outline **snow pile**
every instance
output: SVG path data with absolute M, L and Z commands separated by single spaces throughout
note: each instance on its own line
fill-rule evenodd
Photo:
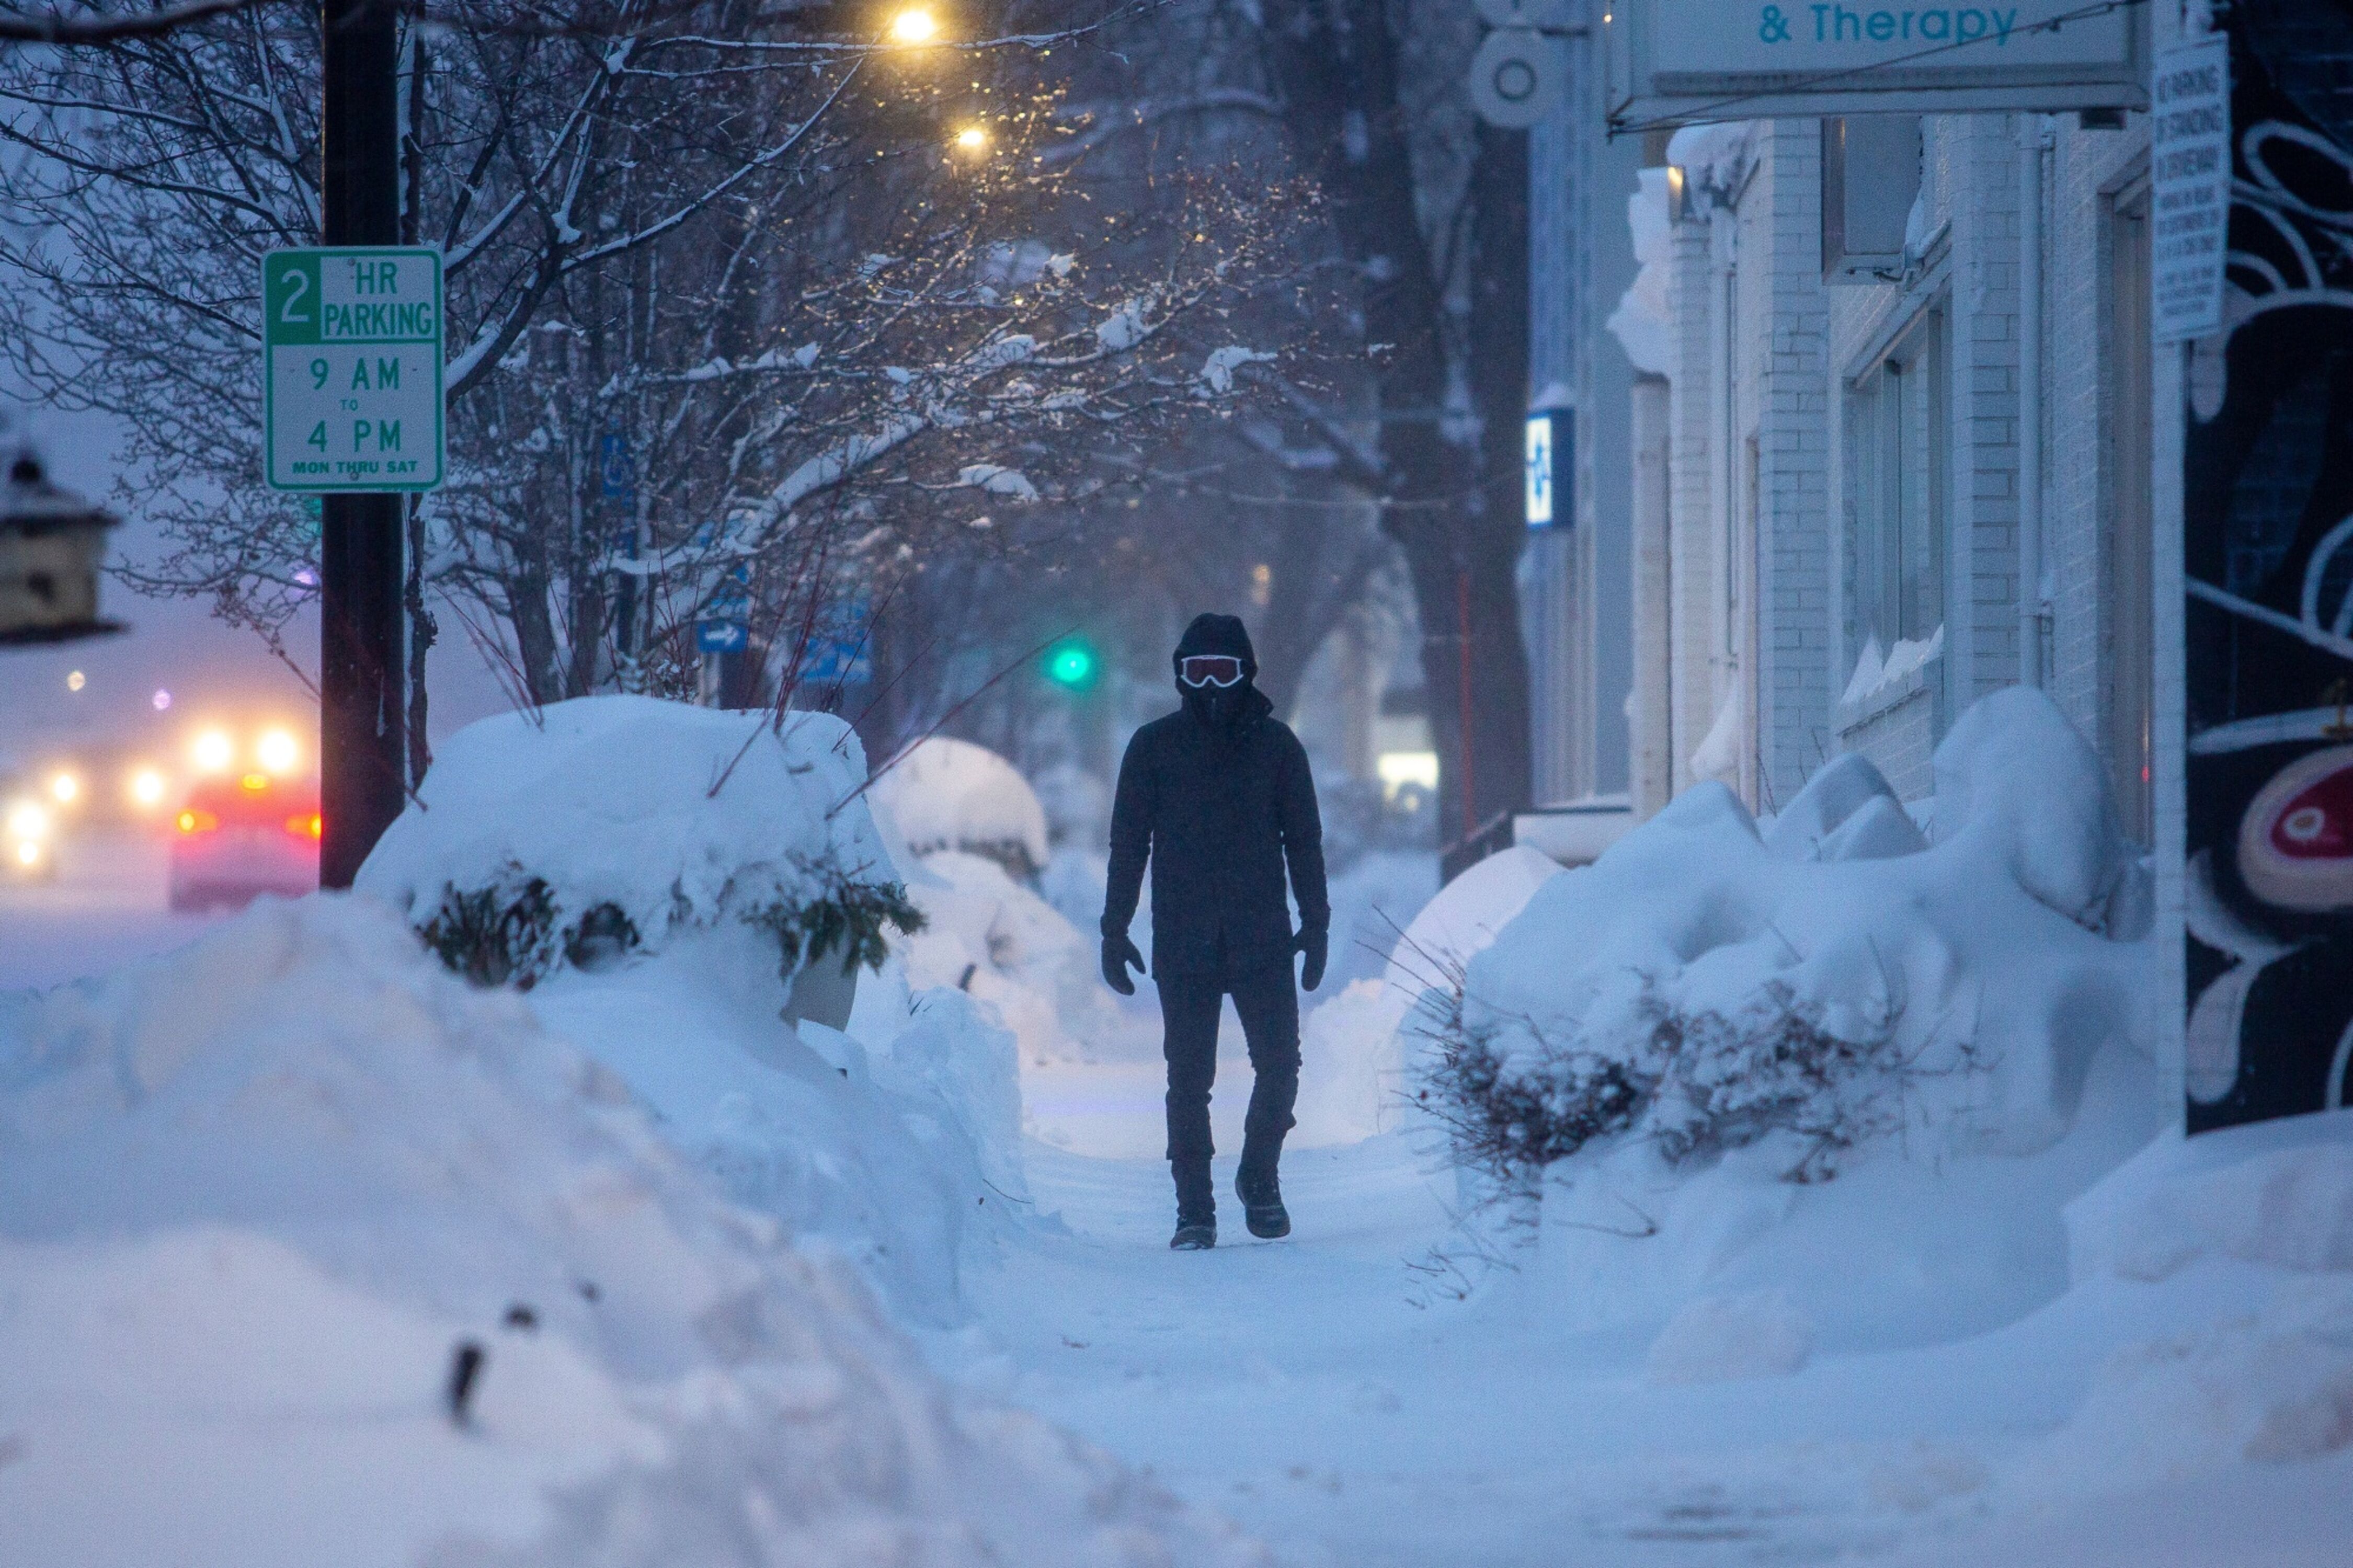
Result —
M 1670 375 L 1673 367 L 1672 337 L 1673 316 L 1669 296 L 1672 254 L 1668 169 L 1662 167 L 1639 170 L 1637 192 L 1627 198 L 1627 219 L 1638 271 L 1606 323 L 1638 372 L 1659 376 Z
M 608 970 L 561 972 L 529 994 L 530 1005 L 543 1025 L 610 1069 L 659 1118 L 667 1142 L 713 1177 L 732 1199 L 781 1220 L 804 1247 L 821 1247 L 853 1259 L 901 1321 L 946 1329 L 967 1318 L 960 1284 L 968 1250 L 1000 1238 L 1027 1196 L 1019 1159 L 1018 1090 L 1012 1036 L 955 990 L 910 994 L 895 964 L 861 978 L 849 1035 L 785 1013 L 788 994 L 764 931 L 733 925 L 683 938 L 660 953 Z
M 1046 814 L 1037 794 L 1008 761 L 982 746 L 949 737 L 933 736 L 920 742 L 877 781 L 871 791 L 880 810 L 887 811 L 906 847 L 918 858 L 944 849 L 959 850 L 995 860 L 1015 877 L 1029 880 L 1046 865 L 1050 853 Z
M 1811 1327 L 1786 1292 L 1767 1290 L 1703 1298 L 1691 1303 L 1673 1318 L 1650 1346 L 1646 1364 L 1651 1382 L 1661 1384 L 1694 1384 L 1793 1374 L 1806 1364 L 1811 1351 Z
M 832 715 L 793 712 L 776 727 L 765 717 L 618 694 L 581 699 L 474 722 L 446 742 L 416 798 L 376 844 L 355 885 L 402 911 L 455 966 L 481 979 L 533 981 L 564 958 L 586 964 L 638 945 L 657 951 L 677 934 L 732 921 L 765 922 L 786 940 L 788 967 L 845 924 L 860 955 L 880 959 L 874 927 L 887 913 L 897 874 L 857 791 L 867 770 L 855 733 Z
M 1697 784 L 1589 866 L 1547 879 L 1487 951 L 1472 957 L 1455 1014 L 1433 1031 L 1444 1048 L 1435 1068 L 1459 1134 L 1511 1164 L 1544 1164 L 1620 1131 L 1640 1131 L 1674 1158 L 1701 1157 L 1770 1138 L 1798 1181 L 1829 1174 L 1841 1149 L 1910 1130 L 1929 1134 L 1928 1148 L 1989 1148 L 2023 1154 L 2051 1146 L 2066 1131 L 2094 1054 L 2106 1041 L 2147 1038 L 2145 945 L 2108 940 L 2102 917 L 2131 864 L 2096 758 L 2041 693 L 2016 688 L 1984 700 L 1958 721 L 1936 753 L 1941 842 L 1912 851 L 1898 802 L 1865 760 L 1842 757 L 1800 793 L 1768 844 L 1738 800 L 1718 784 Z
M 2105 1321 L 2172 1326 L 2161 1336 L 2126 1343 L 2110 1353 L 2070 1421 L 2023 1456 L 2012 1485 L 2031 1496 L 2066 1498 L 2091 1489 L 2170 1483 L 2353 1452 L 2353 1111 L 2336 1110 L 2215 1131 L 2185 1141 L 2177 1131 L 2157 1141 L 2066 1209 L 2076 1299 Z
M 1324 1147 L 1349 1143 L 1399 1127 L 1405 1086 L 1405 1058 L 1398 1029 L 1405 1010 L 1393 989 L 1378 980 L 1357 980 L 1321 1001 L 1303 1018 L 1301 1035 L 1302 1065 L 1292 1147 Z
M 614 1075 L 549 1037 L 517 994 L 470 988 L 445 973 L 393 916 L 362 899 L 265 903 L 177 954 L 0 1012 L 0 1560 L 53 1566 L 164 1561 L 196 1565 L 470 1563 L 1225 1563 L 1258 1556 L 1030 1416 L 964 1405 L 932 1380 L 845 1266 L 792 1250 L 776 1223 L 725 1204 L 666 1146 Z
M 1429 856 L 1387 853 L 1366 855 L 1332 885 L 1334 928 L 1329 973 L 1321 998 L 1311 998 L 1302 1022 L 1302 1067 L 1293 1144 L 1308 1148 L 1348 1143 L 1400 1127 L 1407 1097 L 1407 1052 L 1400 1031 L 1426 990 L 1445 986 L 1472 954 L 1484 948 L 1560 866 L 1533 848 L 1514 846 L 1472 866 L 1432 896 L 1435 868 Z M 1348 978 L 1368 948 L 1389 952 L 1376 978 Z
M 934 736 L 921 742 L 875 785 L 877 818 L 905 849 L 909 900 L 923 917 L 923 930 L 893 944 L 910 987 L 958 989 L 988 1006 L 1016 1036 L 1022 1061 L 1034 1064 L 1093 1060 L 1120 1030 L 1117 1005 L 1102 983 L 1093 923 L 1102 905 L 1101 858 L 1049 851 L 1046 815 L 1038 795 L 1008 761 L 970 742 Z M 1055 779 L 1057 798 L 1082 812 L 1089 805 L 1082 774 Z
M 940 849 L 923 858 L 908 895 L 924 917 L 924 928 L 899 943 L 909 985 L 918 990 L 938 986 L 964 992 L 993 1007 L 1018 1041 L 1023 1060 L 1034 1063 L 1092 1059 L 1096 1047 L 1118 1031 L 1118 1016 L 1111 993 L 1102 984 L 1097 943 L 1037 893 L 1015 881 L 992 859 L 956 849 Z

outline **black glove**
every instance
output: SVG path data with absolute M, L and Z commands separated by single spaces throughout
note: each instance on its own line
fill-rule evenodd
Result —
M 1295 941 L 1295 946 L 1304 956 L 1301 975 L 1301 984 L 1305 991 L 1314 992 L 1324 975 L 1328 956 L 1328 930 L 1324 928 L 1310 928 L 1301 931 Z
M 1131 965 L 1140 973 L 1145 971 L 1145 963 L 1139 952 L 1124 930 L 1116 932 L 1104 932 L 1102 943 L 1101 968 L 1105 983 L 1121 995 L 1134 995 L 1135 986 L 1125 972 Z

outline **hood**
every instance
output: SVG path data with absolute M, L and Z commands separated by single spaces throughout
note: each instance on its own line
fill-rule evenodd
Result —
M 1223 653 L 1241 659 L 1246 678 L 1254 678 L 1258 668 L 1251 642 L 1243 622 L 1237 616 L 1206 612 L 1196 616 L 1187 626 L 1172 656 L 1172 672 L 1186 656 Z
M 1172 656 L 1172 679 L 1183 658 L 1198 654 L 1224 654 L 1240 658 L 1245 677 L 1240 685 L 1223 690 L 1190 688 L 1176 680 L 1177 690 L 1186 709 L 1196 720 L 1215 729 L 1229 729 L 1261 719 L 1272 711 L 1271 701 L 1253 686 L 1258 666 L 1248 631 L 1240 617 L 1206 612 L 1196 616 L 1187 626 Z

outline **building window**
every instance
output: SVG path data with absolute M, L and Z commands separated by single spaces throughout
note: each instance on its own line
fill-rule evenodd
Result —
M 1855 384 L 1851 409 L 1857 461 L 1852 552 L 1855 634 L 1864 651 L 1885 660 L 1901 643 L 1926 644 L 1944 624 L 1947 473 L 1950 436 L 1946 402 L 1947 316 L 1939 308 L 1924 312 L 1879 363 Z

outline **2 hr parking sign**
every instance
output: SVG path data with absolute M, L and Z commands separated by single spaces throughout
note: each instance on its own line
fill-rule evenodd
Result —
M 431 489 L 443 480 L 445 446 L 443 411 L 443 292 L 439 253 L 420 247 L 275 249 L 263 258 L 265 447 L 267 483 L 283 490 L 375 492 Z

